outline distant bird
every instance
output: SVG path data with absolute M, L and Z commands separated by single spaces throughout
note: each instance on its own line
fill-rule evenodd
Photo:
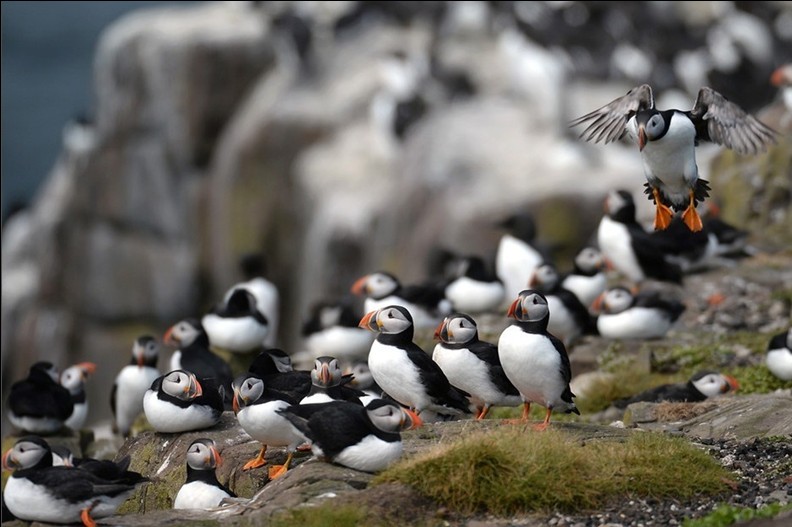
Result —
M 262 347 L 265 338 L 270 330 L 270 322 L 258 308 L 256 298 L 247 288 L 240 287 L 233 290 L 230 295 L 202 317 L 201 322 L 209 338 L 210 345 L 233 353 L 248 353 Z
M 366 396 L 363 391 L 350 387 L 344 378 L 338 359 L 328 356 L 316 358 L 314 367 L 310 372 L 312 384 L 309 394 L 301 400 L 299 404 L 312 404 L 340 400 L 344 400 L 358 404 L 362 404 L 360 398 Z
M 788 331 L 777 334 L 769 341 L 765 360 L 766 366 L 776 377 L 784 381 L 792 381 L 792 327 Z
M 440 367 L 426 352 L 413 342 L 414 331 L 413 320 L 408 310 L 404 306 L 391 305 L 368 313 L 360 320 L 360 326 L 379 334 L 372 345 L 369 353 L 368 364 L 375 381 L 388 396 L 419 414 L 426 409 L 444 415 L 459 415 L 471 413 L 468 394 L 452 385 Z
M 312 387 L 311 370 L 294 370 L 291 365 L 288 354 L 279 348 L 272 349 L 262 350 L 249 366 L 248 371 L 263 380 L 268 388 L 283 393 L 295 401 L 299 401 L 310 393 Z
M 625 95 L 571 122 L 571 126 L 587 124 L 580 137 L 588 141 L 609 143 L 619 139 L 627 132 L 636 139 L 643 159 L 647 193 L 656 205 L 654 229 L 667 229 L 674 214 L 672 210 L 683 211 L 682 219 L 691 231 L 700 231 L 703 226 L 695 205 L 707 199 L 710 189 L 707 181 L 699 178 L 694 149 L 702 141 L 714 142 L 742 154 L 757 154 L 776 142 L 776 132 L 756 119 L 718 92 L 708 87 L 701 87 L 691 110 L 657 110 L 651 88 L 647 83 L 629 90 Z
M 331 300 L 318 301 L 312 305 L 308 318 L 304 321 L 301 332 L 304 345 L 311 359 L 315 359 L 321 356 L 330 356 L 335 357 L 342 361 L 352 361 L 366 358 L 371 344 L 374 338 L 371 332 L 358 327 L 359 318 L 356 314 L 351 303 L 343 298 L 337 301 Z
M 498 352 L 505 374 L 518 390 L 523 400 L 522 420 L 528 422 L 531 404 L 536 403 L 547 408 L 544 422 L 533 427 L 538 430 L 547 429 L 553 411 L 558 410 L 568 413 L 580 414 L 573 400 L 575 396 L 570 389 L 571 373 L 571 366 L 565 346 L 559 339 L 547 331 L 550 314 L 547 301 L 540 292 L 533 290 L 523 290 L 513 302 L 508 311 L 507 316 L 515 319 L 514 323 L 501 332 L 498 342 Z
M 495 259 L 496 273 L 504 285 L 504 302 L 508 303 L 525 289 L 533 269 L 548 259 L 546 251 L 538 246 L 536 242 L 536 227 L 533 215 L 527 212 L 520 212 L 509 216 L 497 224 L 508 231 L 500 237 L 496 252 Z
M 588 246 L 581 249 L 574 258 L 574 269 L 561 277 L 561 286 L 575 294 L 583 305 L 587 307 L 604 291 L 607 286 L 608 280 L 606 272 L 607 265 L 604 257 L 598 248 Z
M 446 317 L 436 330 L 434 337 L 440 341 L 433 350 L 432 358 L 441 368 L 451 384 L 470 394 L 470 399 L 477 409 L 476 419 L 484 419 L 492 406 L 518 406 L 522 402 L 518 390 L 506 376 L 501 365 L 496 345 L 479 339 L 477 324 L 472 317 L 464 313 L 456 313 Z
M 232 491 L 218 481 L 216 474 L 216 468 L 223 462 L 214 440 L 206 438 L 200 438 L 193 441 L 188 448 L 186 455 L 186 478 L 179 490 L 173 503 L 173 509 L 209 509 L 219 506 L 223 499 L 237 496 Z
M 502 305 L 505 293 L 505 288 L 501 279 L 488 269 L 483 259 L 478 256 L 457 256 L 449 265 L 451 269 L 451 275 L 444 289 L 445 298 L 450 302 L 452 310 L 456 311 L 475 314 L 495 311 Z
M 233 285 L 224 293 L 223 301 L 227 303 L 235 290 L 244 289 L 253 295 L 257 310 L 266 318 L 268 328 L 262 344 L 267 347 L 273 347 L 277 344 L 278 327 L 280 320 L 280 296 L 277 286 L 267 278 L 268 271 L 265 256 L 260 253 L 247 253 L 240 258 L 239 265 L 245 281 Z
M 12 384 L 6 403 L 7 413 L 9 420 L 14 427 L 23 432 L 46 435 L 55 433 L 61 430 L 73 412 L 74 406 L 70 392 L 58 383 L 59 374 L 56 367 L 52 363 L 44 361 L 38 361 L 31 366 L 27 377 Z
M 685 383 L 665 384 L 640 393 L 634 396 L 617 400 L 612 404 L 618 408 L 625 408 L 630 404 L 637 402 L 699 402 L 714 396 L 732 391 L 736 391 L 739 387 L 739 382 L 733 377 L 712 371 L 700 371 L 695 374 Z
M 144 410 L 147 420 L 158 433 L 175 433 L 199 430 L 211 427 L 218 423 L 223 411 L 223 395 L 219 386 L 210 379 L 197 379 L 194 374 L 183 370 L 173 370 L 158 378 L 144 395 Z
M 160 344 L 155 338 L 149 335 L 143 335 L 134 341 L 132 349 L 132 358 L 130 364 L 122 368 L 116 376 L 111 393 L 110 402 L 113 415 L 113 430 L 125 437 L 129 435 L 134 421 L 143 411 L 143 400 L 146 392 L 161 374 L 157 368 L 157 363 L 160 350 Z
M 401 456 L 403 448 L 399 431 L 419 427 L 423 422 L 415 413 L 392 402 L 381 399 L 374 399 L 365 406 L 343 401 L 315 404 L 292 406 L 278 411 L 298 428 L 310 441 L 313 454 L 319 459 L 365 472 L 377 472 L 384 469 Z
M 685 306 L 681 302 L 664 298 L 657 292 L 651 291 L 640 292 L 635 294 L 625 287 L 615 286 L 606 290 L 595 302 L 593 309 L 598 312 L 597 325 L 600 335 L 606 338 L 619 339 L 651 339 L 664 337 L 676 321 L 685 310 Z
M 419 284 L 404 286 L 396 276 L 388 272 L 378 271 L 364 276 L 355 281 L 351 288 L 351 292 L 364 298 L 364 311 L 368 312 L 391 305 L 397 305 L 402 306 L 409 310 L 416 328 L 434 328 L 443 314 L 447 314 L 450 308 L 445 300 L 443 285 L 435 283 Z
M 79 431 L 85 423 L 88 414 L 89 406 L 85 389 L 85 383 L 89 375 L 93 374 L 96 370 L 96 364 L 89 362 L 83 362 L 65 369 L 60 376 L 60 384 L 70 392 L 73 404 L 73 411 L 71 416 L 63 423 L 73 431 Z

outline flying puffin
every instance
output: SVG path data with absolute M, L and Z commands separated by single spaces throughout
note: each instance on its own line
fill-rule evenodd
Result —
M 348 382 L 344 377 L 337 358 L 327 356 L 316 358 L 314 366 L 310 373 L 312 382 L 311 390 L 307 396 L 300 400 L 300 404 L 313 404 L 338 400 L 344 400 L 362 405 L 360 398 L 366 396 L 364 392 L 348 386 Z
M 768 344 L 767 352 L 765 358 L 765 363 L 769 370 L 778 378 L 785 381 L 792 381 L 792 327 L 788 331 L 775 335 Z
M 63 423 L 73 431 L 79 431 L 83 426 L 86 420 L 89 408 L 85 388 L 85 383 L 89 375 L 93 374 L 96 369 L 96 364 L 89 362 L 83 362 L 65 369 L 60 376 L 60 384 L 69 391 L 73 404 L 73 411 L 71 416 Z
M 514 323 L 502 331 L 498 341 L 498 352 L 505 374 L 519 391 L 524 404 L 522 420 L 528 422 L 531 402 L 546 407 L 546 414 L 543 422 L 533 427 L 538 430 L 545 430 L 549 424 L 552 412 L 557 409 L 569 413 L 580 414 L 573 400 L 575 396 L 570 389 L 571 367 L 565 346 L 560 340 L 547 331 L 550 314 L 547 301 L 540 292 L 533 290 L 523 290 L 509 308 L 507 316 L 516 319 Z
M 222 388 L 218 386 L 210 379 L 197 379 L 195 374 L 182 370 L 173 370 L 155 380 L 145 394 L 143 402 L 145 415 L 148 421 L 157 432 L 166 433 L 177 433 L 203 429 L 211 427 L 218 423 L 223 411 L 223 401 Z
M 28 376 L 24 379 L 16 382 L 11 386 L 7 401 L 8 417 L 12 425 L 23 432 L 39 434 L 52 434 L 61 430 L 64 426 L 65 422 L 73 413 L 74 405 L 69 391 L 58 383 L 58 371 L 52 363 L 44 361 L 35 362 L 30 368 Z
M 143 411 L 143 400 L 146 392 L 161 374 L 157 368 L 160 346 L 157 340 L 149 335 L 142 335 L 133 342 L 131 363 L 120 370 L 115 379 L 111 393 L 110 402 L 113 415 L 113 430 L 125 437 L 129 435 L 134 421 Z
M 612 404 L 618 408 L 625 408 L 630 404 L 643 401 L 648 402 L 699 402 L 714 396 L 739 389 L 739 382 L 733 377 L 712 371 L 700 371 L 693 375 L 686 383 L 666 384 L 647 390 L 631 397 L 620 399 Z
M 452 276 L 444 290 L 445 298 L 450 302 L 452 310 L 473 314 L 496 311 L 502 304 L 505 292 L 505 288 L 501 279 L 488 270 L 483 259 L 478 256 L 458 256 L 450 263 Z
M 323 356 L 331 356 L 343 361 L 353 361 L 359 359 L 365 359 L 374 337 L 371 332 L 358 327 L 359 317 L 355 313 L 351 303 L 345 297 L 337 301 L 329 300 L 318 301 L 311 306 L 309 315 L 303 324 L 301 331 L 303 343 L 311 360 Z
M 656 205 L 654 228 L 660 230 L 667 228 L 674 214 L 672 210 L 683 211 L 682 219 L 691 231 L 701 231 L 702 223 L 695 204 L 706 199 L 710 189 L 707 181 L 699 178 L 694 148 L 702 141 L 717 143 L 744 155 L 760 153 L 776 141 L 777 132 L 762 123 L 716 91 L 708 87 L 701 87 L 691 110 L 656 110 L 652 88 L 647 83 L 630 90 L 624 95 L 594 111 L 572 121 L 570 126 L 588 124 L 579 137 L 587 141 L 610 143 L 619 139 L 626 133 L 636 138 L 643 162 L 646 181 L 646 192 Z
M 250 460 L 243 466 L 243 470 L 250 470 L 266 465 L 265 454 L 268 447 L 287 447 L 287 457 L 283 465 L 272 465 L 268 471 L 269 478 L 274 479 L 286 473 L 297 447 L 307 442 L 305 436 L 278 411 L 292 405 L 298 405 L 298 401 L 287 394 L 275 390 L 268 386 L 262 378 L 252 373 L 243 373 L 236 377 L 233 383 L 233 408 L 240 426 L 252 438 L 262 444 L 261 448 L 256 457 Z
M 604 257 L 599 249 L 595 247 L 588 246 L 581 249 L 573 259 L 573 270 L 561 277 L 561 286 L 575 294 L 583 305 L 587 307 L 606 289 L 608 281 L 606 271 L 607 265 Z
M 591 308 L 598 313 L 597 324 L 600 335 L 606 338 L 619 339 L 646 339 L 661 338 L 665 336 L 674 323 L 685 310 L 685 306 L 681 302 L 663 298 L 657 291 L 645 291 L 634 294 L 628 289 L 622 286 L 615 286 L 608 289 L 600 295 Z
M 48 444 L 39 437 L 29 436 L 19 439 L 12 448 L 3 455 L 2 464 L 4 469 L 14 470 L 7 482 L 3 494 L 3 501 L 13 515 L 22 520 L 60 524 L 81 522 L 87 527 L 95 527 L 94 518 L 101 518 L 113 515 L 121 504 L 132 495 L 137 486 L 148 481 L 145 477 L 119 466 L 113 479 L 105 479 L 88 470 L 65 466 L 52 466 L 52 453 Z
M 207 438 L 200 438 L 193 441 L 188 448 L 186 455 L 186 478 L 179 490 L 173 502 L 173 509 L 209 509 L 219 506 L 223 499 L 237 496 L 232 491 L 218 481 L 215 471 L 217 467 L 221 465 L 222 459 L 214 441 Z
M 260 253 L 246 253 L 240 259 L 239 264 L 244 280 L 230 287 L 223 296 L 223 302 L 227 303 L 236 289 L 244 289 L 253 295 L 256 307 L 268 322 L 268 329 L 262 343 L 265 347 L 272 347 L 276 346 L 279 320 L 280 300 L 279 292 L 274 283 L 267 279 L 267 267 L 264 255 Z
M 291 406 L 278 411 L 301 430 L 311 442 L 311 450 L 316 457 L 322 460 L 366 472 L 377 472 L 384 469 L 401 456 L 403 448 L 399 431 L 415 428 L 422 424 L 421 419 L 413 412 L 393 402 L 382 399 L 374 399 L 364 406 L 345 401 L 337 401 L 325 403 Z
M 415 327 L 422 328 L 435 328 L 441 315 L 446 314 L 450 309 L 444 295 L 444 288 L 440 285 L 432 283 L 418 285 L 404 286 L 393 274 L 382 271 L 378 271 L 361 277 L 352 284 L 351 293 L 365 297 L 364 309 L 367 313 L 386 306 L 399 305 L 409 310 Z
M 270 322 L 258 308 L 255 296 L 246 288 L 240 287 L 235 289 L 221 302 L 201 318 L 201 322 L 209 338 L 210 345 L 234 353 L 249 353 L 256 349 L 261 348 L 271 326 Z
M 419 414 L 426 409 L 444 415 L 458 415 L 471 413 L 468 394 L 452 385 L 438 364 L 413 341 L 414 328 L 412 317 L 404 306 L 392 305 L 369 312 L 361 320 L 359 325 L 379 334 L 370 348 L 368 362 L 371 373 L 375 381 L 388 396 Z
M 434 348 L 432 358 L 441 368 L 452 385 L 470 393 L 470 399 L 477 409 L 476 419 L 484 419 L 491 406 L 518 406 L 521 402 L 519 391 L 506 376 L 501 365 L 496 345 L 479 339 L 477 325 L 474 319 L 465 313 L 456 313 L 445 317 L 434 333 L 434 337 L 440 341 Z
M 625 190 L 610 191 L 605 200 L 605 213 L 598 226 L 597 235 L 597 242 L 601 252 L 609 264 L 617 271 L 633 282 L 642 282 L 648 278 L 675 283 L 682 283 L 682 271 L 678 264 L 668 261 L 665 251 L 665 244 L 645 230 L 637 221 L 635 203 L 631 194 Z

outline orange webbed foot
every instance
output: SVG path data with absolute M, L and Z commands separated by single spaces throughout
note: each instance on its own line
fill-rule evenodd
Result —
M 243 471 L 246 471 L 264 466 L 266 463 L 265 459 L 266 445 L 260 449 L 260 450 L 257 456 L 246 463 L 242 468 Z
M 686 226 L 693 232 L 700 232 L 703 228 L 703 224 L 701 219 L 695 207 L 691 203 L 686 209 L 683 213 L 682 219 Z
M 282 476 L 286 473 L 288 469 L 285 465 L 276 465 L 270 467 L 268 473 L 269 479 L 273 480 Z
M 96 527 L 96 523 L 93 519 L 90 514 L 92 507 L 89 507 L 82 510 L 80 515 L 82 523 L 86 527 Z

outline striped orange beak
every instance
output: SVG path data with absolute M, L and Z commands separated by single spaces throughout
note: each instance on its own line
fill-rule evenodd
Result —
M 367 282 L 370 275 L 366 275 L 356 280 L 351 287 L 350 291 L 354 294 L 359 296 L 363 296 L 367 294 Z

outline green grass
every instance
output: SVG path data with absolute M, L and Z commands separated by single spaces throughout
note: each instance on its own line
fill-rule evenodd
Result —
M 688 499 L 696 495 L 715 495 L 726 490 L 725 480 L 730 474 L 705 453 L 682 439 L 649 432 L 632 434 L 626 442 L 606 441 L 584 441 L 559 431 L 535 432 L 529 429 L 511 428 L 476 434 L 449 445 L 441 445 L 422 455 L 399 462 L 376 477 L 373 483 L 398 482 L 411 486 L 419 492 L 452 510 L 465 514 L 484 512 L 502 516 L 519 513 L 556 511 L 575 512 L 595 510 L 613 500 L 629 497 Z
M 366 512 L 359 507 L 347 506 L 339 507 L 329 503 L 316 507 L 293 509 L 274 517 L 269 525 L 273 527 L 354 527 L 366 525 Z
M 708 515 L 701 518 L 693 519 L 684 519 L 682 527 L 727 527 L 738 522 L 742 522 L 760 518 L 771 518 L 777 516 L 781 511 L 792 509 L 792 505 L 783 506 L 777 503 L 764 506 L 757 509 L 738 507 L 727 505 L 721 505 Z

